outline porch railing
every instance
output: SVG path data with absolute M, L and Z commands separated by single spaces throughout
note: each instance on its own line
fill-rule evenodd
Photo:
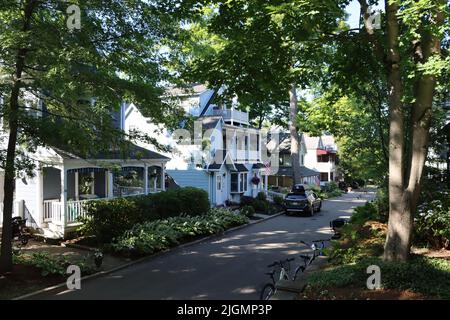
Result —
M 63 215 L 61 203 L 58 199 L 54 199 L 52 200 L 44 200 L 43 207 L 44 211 L 43 220 L 45 222 L 51 222 L 57 224 L 61 224 L 63 220 L 62 217 L 62 213 Z
M 93 201 L 91 200 L 79 200 L 77 201 L 69 201 L 67 202 L 66 211 L 66 223 L 69 224 L 79 222 L 80 217 L 81 218 L 85 218 L 86 216 L 85 203 L 86 205 L 87 201 Z M 97 199 L 93 199 L 94 201 Z
M 85 204 L 89 201 L 106 200 L 110 198 L 96 198 L 98 199 L 80 200 L 71 200 L 67 201 L 65 213 L 65 224 L 73 224 L 79 222 L 79 218 L 84 218 L 88 215 L 85 208 Z M 44 222 L 51 222 L 57 224 L 63 224 L 63 214 L 64 214 L 62 205 L 59 199 L 52 200 L 44 200 L 44 216 L 43 218 Z M 121 197 L 131 196 L 135 195 L 144 194 L 143 188 L 133 188 L 133 190 L 127 190 L 131 192 L 122 193 Z M 159 188 L 155 190 L 149 186 L 149 193 L 163 191 Z

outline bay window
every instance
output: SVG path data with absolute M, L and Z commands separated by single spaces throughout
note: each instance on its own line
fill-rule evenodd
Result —
M 248 176 L 247 173 L 232 173 L 231 176 L 231 192 L 234 193 L 245 193 L 248 189 L 247 184 L 248 186 L 248 182 L 247 180 Z

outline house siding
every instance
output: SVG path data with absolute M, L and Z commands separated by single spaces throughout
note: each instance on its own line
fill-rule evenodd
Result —
M 39 215 L 39 208 L 38 199 L 39 195 L 37 194 L 39 189 L 38 184 L 39 183 L 38 178 L 38 172 L 35 172 L 35 176 L 31 178 L 29 177 L 22 179 L 16 179 L 16 185 L 15 200 L 18 201 L 23 200 L 26 208 L 35 221 L 40 221 L 41 217 Z
M 206 172 L 202 170 L 192 169 L 188 169 L 186 170 L 166 170 L 166 173 L 173 178 L 176 183 L 181 187 L 194 187 L 202 189 L 209 193 L 209 176 Z

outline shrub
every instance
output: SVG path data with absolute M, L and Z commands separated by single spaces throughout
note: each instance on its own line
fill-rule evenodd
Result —
M 259 192 L 257 195 L 256 199 L 261 201 L 265 201 L 267 200 L 267 196 L 266 196 L 265 192 Z
M 436 249 L 446 248 L 450 247 L 450 215 L 448 206 L 444 204 L 442 200 L 435 200 L 423 204 L 418 207 L 418 213 L 415 219 L 414 238 L 416 242 L 429 245 Z
M 255 199 L 253 197 L 249 196 L 241 196 L 240 205 L 243 206 L 253 206 L 253 203 Z
M 254 216 L 255 212 L 255 209 L 251 206 L 246 206 L 242 207 L 240 211 L 242 215 L 243 215 L 249 218 Z
M 234 213 L 228 210 L 215 208 L 210 210 L 207 214 L 200 216 L 186 216 L 172 217 L 165 219 L 152 221 L 136 225 L 114 241 L 111 247 L 115 251 L 122 254 L 138 256 L 148 254 L 167 249 L 188 238 L 219 233 L 231 227 L 247 223 L 249 219 L 243 215 Z
M 207 213 L 210 207 L 210 205 L 207 192 L 201 189 L 190 187 L 175 189 L 150 195 L 151 202 L 152 204 L 151 209 L 159 218 L 163 218 L 177 216 L 183 213 L 191 216 L 200 215 Z
M 279 206 L 282 206 L 284 201 L 284 198 L 280 196 L 276 196 L 276 194 L 273 198 L 274 205 L 275 204 Z
M 42 276 L 55 275 L 65 276 L 67 275 L 66 271 L 68 266 L 75 263 L 68 260 L 67 256 L 54 257 L 49 254 L 45 252 L 35 252 L 31 254 L 25 254 L 19 253 L 14 255 L 14 264 L 20 264 L 31 265 L 36 267 L 40 269 Z M 90 274 L 96 271 L 92 263 L 88 263 L 86 258 L 80 261 L 76 261 L 76 265 L 79 266 L 83 274 Z
M 371 202 L 367 202 L 364 206 L 360 206 L 355 208 L 350 220 L 351 223 L 361 225 L 365 223 L 367 221 L 372 220 L 379 221 L 380 217 L 377 208 L 375 204 Z
M 178 216 L 184 214 L 192 216 L 206 214 L 210 207 L 207 192 L 198 188 L 186 187 L 142 196 L 128 197 L 90 201 L 85 204 L 85 208 L 87 211 L 87 218 L 82 219 L 83 224 L 78 231 L 83 235 L 93 235 L 100 244 L 110 243 L 114 238 L 119 236 L 136 224 L 163 218 Z
M 85 204 L 85 208 L 87 212 L 87 218 L 81 219 L 83 223 L 79 229 L 79 232 L 83 235 L 94 235 L 97 241 L 102 244 L 110 242 L 115 237 L 119 236 L 126 230 L 130 228 L 135 224 L 144 221 L 143 217 L 144 215 L 142 208 L 138 204 L 139 200 L 134 197 L 129 197 L 127 198 L 120 198 L 105 200 L 90 201 Z
M 267 213 L 268 211 L 269 205 L 268 201 L 264 200 L 262 200 L 255 198 L 252 205 L 255 211 L 259 213 Z

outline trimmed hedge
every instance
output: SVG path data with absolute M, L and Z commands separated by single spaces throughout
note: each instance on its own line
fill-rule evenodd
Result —
M 193 216 L 206 214 L 210 208 L 207 192 L 198 188 L 186 187 L 148 195 L 89 201 L 84 205 L 87 212 L 87 218 L 80 220 L 84 224 L 78 229 L 82 235 L 95 236 L 97 241 L 102 244 L 111 242 L 114 238 L 121 235 L 136 224 L 165 218 L 178 216 L 182 214 Z

